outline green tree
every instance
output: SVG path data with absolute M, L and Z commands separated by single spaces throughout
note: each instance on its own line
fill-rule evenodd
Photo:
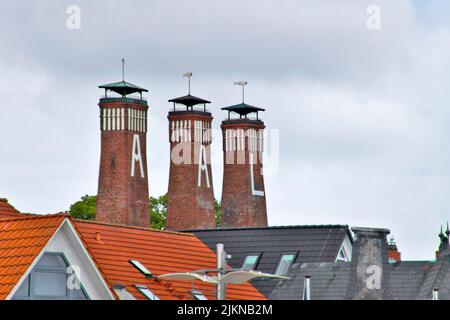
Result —
M 219 228 L 221 224 L 221 202 L 216 199 L 215 200 L 215 213 L 216 227 Z
M 151 227 L 154 228 L 159 229 L 163 229 L 165 228 L 167 212 L 167 205 L 168 197 L 167 193 L 158 197 L 150 197 L 149 202 L 150 207 L 151 223 Z
M 167 193 L 158 197 L 150 197 L 149 202 L 151 222 L 151 228 L 160 229 L 164 229 L 166 224 L 168 195 Z M 96 195 L 86 195 L 81 197 L 81 200 L 76 201 L 75 203 L 70 206 L 69 212 L 72 217 L 77 219 L 86 220 L 95 220 L 96 208 Z M 215 216 L 217 227 L 220 227 L 220 221 L 221 213 L 220 215 L 221 205 L 220 201 L 215 200 Z
M 70 216 L 77 219 L 86 220 L 93 220 L 95 219 L 96 209 L 96 196 L 87 195 L 83 195 L 80 200 L 71 205 L 69 210 Z

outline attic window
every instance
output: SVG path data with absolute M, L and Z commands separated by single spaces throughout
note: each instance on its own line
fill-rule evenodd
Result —
M 208 299 L 202 292 L 198 291 L 192 291 L 191 293 L 193 297 L 197 300 L 208 300 Z
M 135 288 L 144 296 L 149 300 L 160 300 L 152 291 L 145 286 L 143 285 L 134 285 Z
M 336 259 L 338 261 L 348 262 L 349 261 L 348 256 L 344 247 L 341 247 L 341 248 Z
M 258 261 L 259 257 L 260 256 L 256 254 L 254 255 L 250 255 L 246 256 L 242 266 L 242 269 L 247 270 L 254 270 Z
M 23 300 L 27 299 L 34 300 L 85 300 L 88 299 L 80 283 L 80 287 L 75 286 L 72 288 L 68 286 L 69 276 L 69 264 L 65 257 L 62 253 L 45 252 L 30 273 L 25 279 L 16 292 L 12 299 L 17 300 Z
M 129 260 L 130 263 L 143 274 L 145 275 L 145 277 L 149 278 L 153 277 L 153 276 L 152 272 L 147 269 L 144 265 L 137 260 Z
M 278 275 L 284 276 L 285 275 L 288 273 L 290 267 L 294 261 L 296 256 L 296 254 L 283 254 L 281 257 L 276 270 L 275 274 Z

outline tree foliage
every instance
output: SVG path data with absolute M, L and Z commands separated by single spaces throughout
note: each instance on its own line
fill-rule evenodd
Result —
M 158 197 L 150 197 L 149 201 L 151 218 L 151 227 L 154 228 L 159 229 L 163 229 L 165 228 L 167 213 L 167 205 L 168 197 L 167 193 Z
M 77 201 L 71 205 L 69 210 L 71 217 L 78 219 L 85 220 L 93 220 L 95 219 L 96 209 L 96 196 L 86 195 L 85 195 L 81 197 L 81 200 Z
M 149 200 L 149 213 L 151 217 L 151 228 L 160 229 L 164 229 L 166 224 L 168 196 L 167 193 L 158 197 L 150 197 Z M 96 208 L 96 195 L 83 195 L 81 199 L 77 201 L 70 206 L 69 212 L 72 217 L 77 219 L 86 220 L 95 220 Z M 220 215 L 221 205 L 219 201 L 215 199 L 215 215 L 216 223 L 219 228 L 220 225 Z
M 214 202 L 215 208 L 215 214 L 216 226 L 218 229 L 221 225 L 221 202 L 216 199 L 215 200 L 215 204 Z

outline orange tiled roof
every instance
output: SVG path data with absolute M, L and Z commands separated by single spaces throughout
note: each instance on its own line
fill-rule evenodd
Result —
M 108 282 L 112 284 L 123 284 L 129 292 L 139 299 L 146 299 L 132 285 L 145 285 L 161 299 L 192 299 L 191 292 L 193 288 L 200 291 L 210 299 L 215 299 L 215 286 L 198 281 L 191 282 L 185 281 L 179 281 L 159 280 L 154 278 L 148 279 L 128 262 L 131 258 L 137 260 L 143 264 L 155 275 L 177 272 L 186 272 L 201 269 L 216 269 L 216 258 L 213 252 L 193 234 L 181 233 L 123 226 L 111 225 L 77 220 L 74 224 L 79 233 Z M 265 297 L 250 284 L 246 283 L 241 285 L 227 285 L 227 299 L 265 299 Z
M 7 218 L 15 217 L 16 216 L 20 216 L 20 212 L 16 209 L 10 204 L 9 204 L 7 199 L 3 198 L 0 198 L 0 219 Z
M 14 287 L 53 235 L 64 219 L 65 215 L 48 215 L 46 216 L 34 216 L 11 218 L 4 220 L 0 220 L 0 300 L 4 300 Z

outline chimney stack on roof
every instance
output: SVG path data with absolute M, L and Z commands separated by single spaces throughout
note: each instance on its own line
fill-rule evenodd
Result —
M 170 166 L 168 192 L 167 219 L 166 228 L 170 230 L 178 230 L 212 228 L 216 228 L 212 170 L 211 171 L 212 114 L 206 110 L 206 106 L 210 101 L 191 95 L 190 90 L 190 80 L 192 73 L 188 72 L 183 75 L 188 78 L 188 94 L 168 101 L 173 103 L 173 109 L 168 113 L 169 127 L 170 157 Z
M 100 114 L 101 144 L 101 153 L 97 201 L 96 220 L 101 222 L 144 227 L 150 227 L 148 180 L 146 149 L 147 117 L 148 104 L 141 94 L 148 90 L 126 82 L 123 77 L 122 81 L 105 85 L 98 87 L 105 90 L 105 95 L 99 100 Z M 135 92 L 138 96 L 132 96 Z
M 348 288 L 347 297 L 358 300 L 375 300 L 390 299 L 390 293 L 386 285 L 389 277 L 388 258 L 388 250 L 387 235 L 391 232 L 387 229 L 375 228 L 365 228 L 355 227 L 351 229 L 354 233 L 356 238 L 353 247 L 351 265 L 351 284 Z
M 264 122 L 259 119 L 258 112 L 265 110 L 261 108 L 244 103 L 244 87 L 248 82 L 241 81 L 234 84 L 242 86 L 242 103 L 222 108 L 228 112 L 228 118 L 222 122 L 221 126 L 223 135 L 224 169 L 221 208 L 221 227 L 263 227 L 268 225 L 262 161 L 263 152 Z M 238 114 L 238 117 L 231 117 Z
M 389 261 L 390 263 L 394 263 L 401 262 L 401 254 L 398 250 L 398 248 L 395 241 L 393 236 L 391 236 L 389 241 L 388 244 L 388 255 Z

